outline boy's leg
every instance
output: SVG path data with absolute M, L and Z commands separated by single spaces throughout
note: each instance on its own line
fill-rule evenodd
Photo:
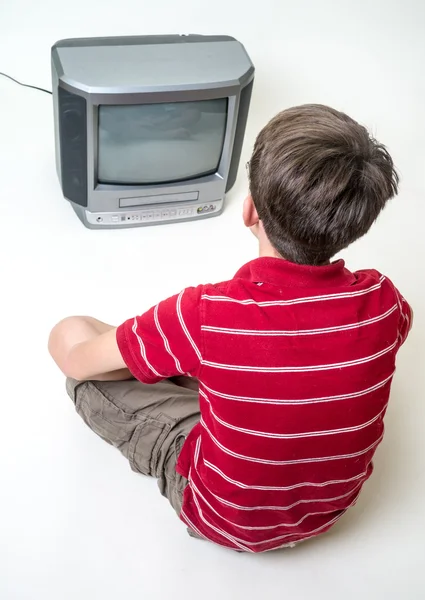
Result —
M 156 477 L 162 494 L 167 497 L 178 515 L 181 509 L 182 497 L 187 481 L 175 472 L 176 460 L 186 437 L 200 418 L 198 394 L 196 390 L 183 387 L 167 380 L 153 385 L 147 385 L 134 380 L 114 382 L 79 382 L 67 379 L 67 390 L 76 407 L 78 413 L 90 428 L 104 440 L 118 448 L 129 461 L 132 469 L 139 473 Z

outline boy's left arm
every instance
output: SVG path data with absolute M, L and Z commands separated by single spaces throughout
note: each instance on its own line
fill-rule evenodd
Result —
M 145 383 L 154 383 L 163 379 L 183 375 L 197 376 L 201 363 L 201 345 L 200 308 L 203 285 L 196 288 L 186 288 L 183 292 L 160 303 L 142 315 L 127 321 L 117 328 L 88 317 L 71 317 L 60 322 L 52 330 L 49 341 L 49 350 L 54 360 L 65 375 L 78 380 L 122 380 L 134 377 Z
M 51 355 L 63 373 L 68 377 L 79 380 L 123 380 L 132 378 L 131 372 L 127 368 L 119 350 L 116 339 L 116 328 L 93 318 L 76 316 L 65 319 L 57 324 L 50 334 L 48 347 Z

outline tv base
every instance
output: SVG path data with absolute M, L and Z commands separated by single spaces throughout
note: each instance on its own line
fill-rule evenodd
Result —
M 113 229 L 148 226 L 174 223 L 192 221 L 219 216 L 224 211 L 224 198 L 203 204 L 199 202 L 191 203 L 167 205 L 146 205 L 142 207 L 121 209 L 111 212 L 92 212 L 81 206 L 71 202 L 72 207 L 80 220 L 87 228 L 94 229 Z

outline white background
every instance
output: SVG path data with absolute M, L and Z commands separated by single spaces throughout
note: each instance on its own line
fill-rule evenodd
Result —
M 420 0 L 263 0 L 259 2 L 236 0 L 117 0 L 39 0 L 4 0 L 0 5 L 0 69 L 24 81 L 50 88 L 50 45 L 64 37 L 160 33 L 208 33 L 233 35 L 244 43 L 258 69 L 242 161 L 247 161 L 257 132 L 274 113 L 291 105 L 308 102 L 328 103 L 367 125 L 390 149 L 402 177 L 400 195 L 388 206 L 371 233 L 344 254 L 350 268 L 374 267 L 391 277 L 415 309 L 415 330 L 400 354 L 386 426 L 386 437 L 377 454 L 375 473 L 357 505 L 328 536 L 285 552 L 257 556 L 239 555 L 190 539 L 151 480 L 133 474 L 120 454 L 93 435 L 77 417 L 64 391 L 63 380 L 46 353 L 47 334 L 55 321 L 68 314 L 90 314 L 116 324 L 187 285 L 230 278 L 241 264 L 255 257 L 256 245 L 241 224 L 240 211 L 247 184 L 243 167 L 222 216 L 205 222 L 141 229 L 97 232 L 84 229 L 62 197 L 55 173 L 51 97 L 0 78 L 0 306 L 1 310 L 0 483 L 0 597 L 4 600 L 43 600 L 155 598 L 254 599 L 266 598 L 371 599 L 425 598 L 425 508 L 424 312 L 425 70 L 425 4 Z

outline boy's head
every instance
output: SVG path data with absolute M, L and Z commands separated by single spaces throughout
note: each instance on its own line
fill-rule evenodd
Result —
M 328 262 L 333 256 L 366 233 L 376 219 L 388 200 L 397 193 L 398 179 L 391 157 L 385 147 L 372 138 L 365 128 L 343 113 L 322 105 L 305 105 L 283 111 L 270 121 L 257 137 L 249 166 L 250 194 L 245 204 L 244 219 L 246 225 L 261 228 L 278 254 L 290 261 L 302 264 L 319 265 Z

